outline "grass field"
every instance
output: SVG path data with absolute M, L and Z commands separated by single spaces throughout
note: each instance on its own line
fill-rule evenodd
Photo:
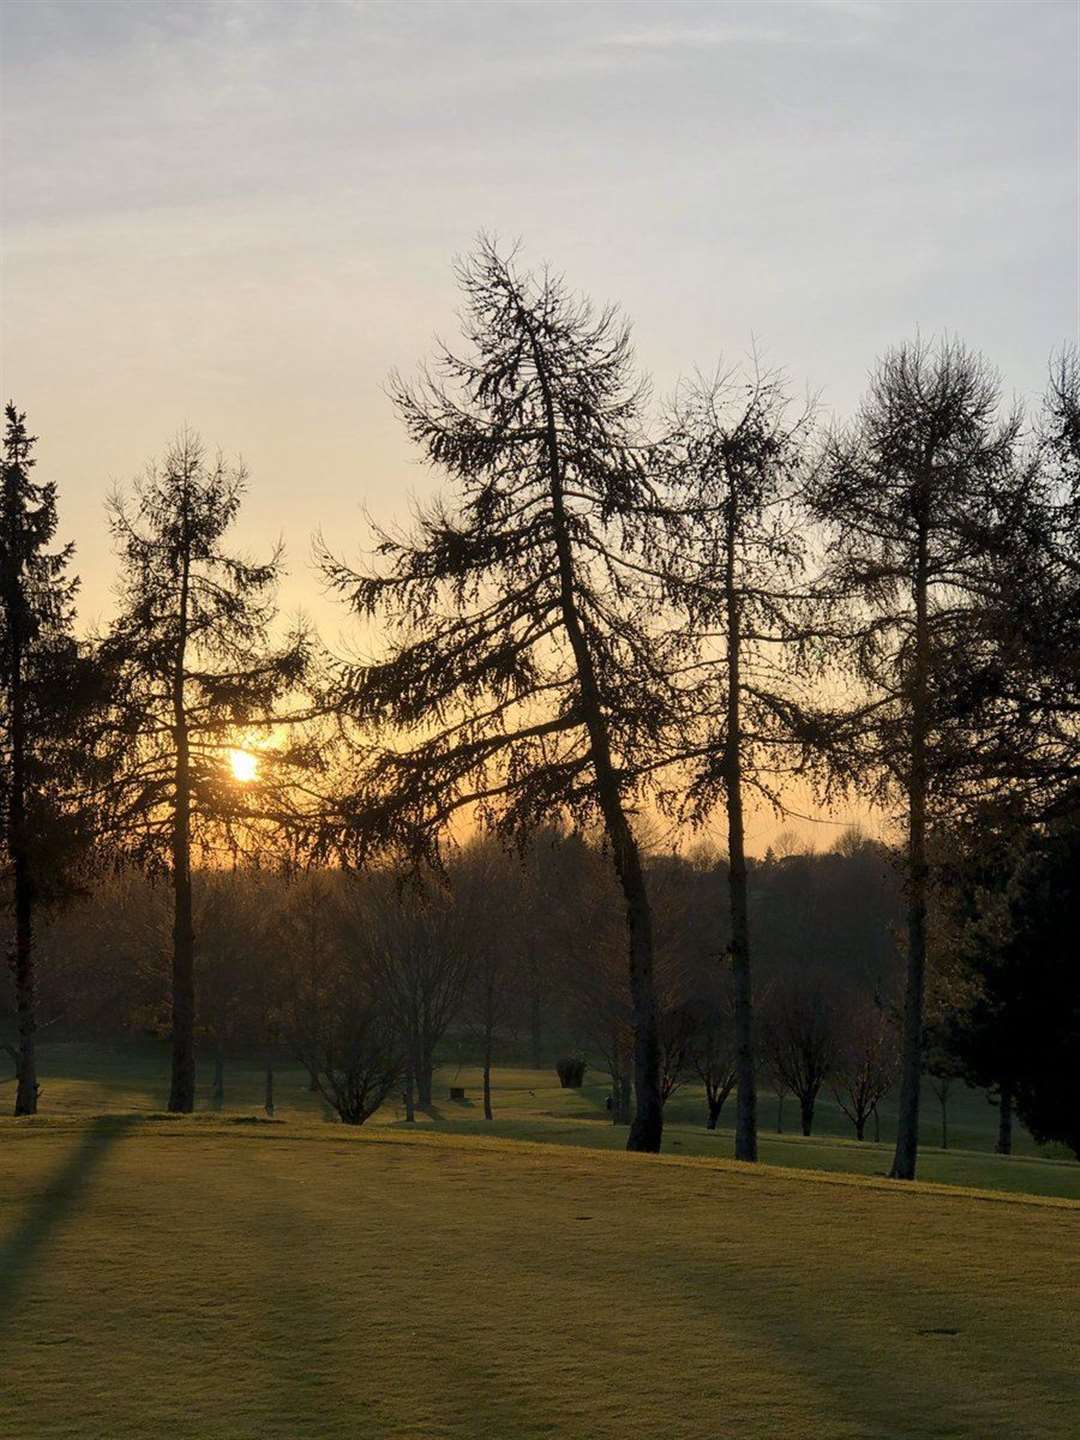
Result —
M 0 1124 L 0 1342 L 4 1354 L 0 1435 L 39 1440 L 156 1437 L 202 1440 L 557 1437 L 561 1440 L 735 1436 L 766 1439 L 1073 1437 L 1080 1408 L 1080 1204 L 682 1158 L 657 1158 L 382 1126 L 355 1132 L 300 1118 L 276 1124 L 116 1115 Z
M 924 1148 L 917 1186 L 887 1182 L 892 1116 L 884 1113 L 882 1144 L 853 1142 L 836 1107 L 824 1101 L 816 1136 L 762 1134 L 763 1167 L 733 1164 L 730 1131 L 705 1132 L 699 1095 L 685 1091 L 670 1102 L 663 1157 L 626 1156 L 624 1130 L 608 1124 L 601 1076 L 578 1092 L 561 1090 L 550 1071 L 497 1071 L 494 1125 L 482 1121 L 476 1071 L 460 1065 L 439 1072 L 436 1097 L 463 1083 L 465 1105 L 442 1100 L 412 1128 L 391 1104 L 360 1132 L 329 1122 L 298 1070 L 277 1074 L 277 1120 L 258 1119 L 264 1077 L 255 1065 L 229 1063 L 224 1112 L 163 1116 L 166 1069 L 161 1046 L 52 1043 L 41 1047 L 42 1115 L 33 1121 L 0 1120 L 0 1437 L 22 1440 L 272 1440 L 498 1440 L 744 1437 L 748 1440 L 1074 1436 L 1080 1389 L 1080 1165 L 1045 1156 L 1022 1131 L 1014 1157 L 992 1154 L 997 1115 L 981 1096 L 963 1091 L 953 1102 L 955 1149 Z
M 495 1123 L 485 1124 L 479 1102 L 480 1074 L 474 1067 L 453 1065 L 437 1076 L 435 1110 L 418 1118 L 418 1129 L 622 1150 L 627 1132 L 610 1124 L 603 1105 L 607 1090 L 603 1077 L 593 1071 L 582 1091 L 561 1091 L 553 1072 L 503 1067 L 495 1072 Z M 951 1149 L 940 1150 L 940 1126 L 933 1097 L 925 1096 L 920 1177 L 938 1183 L 1080 1199 L 1080 1163 L 1047 1157 L 1018 1124 L 1014 1155 L 1005 1158 L 993 1154 L 998 1114 L 983 1095 L 959 1087 L 950 1104 Z M 56 1042 L 41 1046 L 42 1116 L 149 1113 L 165 1109 L 169 1058 L 161 1045 L 131 1044 L 113 1047 Z M 761 1155 L 765 1164 L 883 1176 L 891 1164 L 895 1114 L 883 1105 L 881 1144 L 854 1142 L 850 1124 L 826 1094 L 820 1100 L 814 1136 L 775 1132 L 775 1099 L 766 1095 L 761 1102 Z M 731 1130 L 723 1126 L 713 1135 L 703 1128 L 704 1103 L 699 1091 L 689 1088 L 674 1095 L 667 1108 L 664 1151 L 669 1155 L 729 1158 L 734 1151 Z M 320 1099 L 310 1094 L 301 1071 L 285 1069 L 278 1074 L 276 1084 L 277 1114 L 288 1120 L 317 1120 L 324 1114 Z M 257 1114 L 263 1101 L 263 1075 L 255 1065 L 230 1062 L 226 1070 L 226 1114 Z M 370 1123 L 376 1127 L 404 1128 L 401 1108 L 389 1103 Z M 210 1067 L 205 1060 L 200 1067 L 200 1108 L 209 1103 Z M 465 1106 L 445 1100 L 450 1082 L 466 1086 Z M 785 1126 L 796 1126 L 796 1105 L 788 1099 Z M 12 1093 L 10 1085 L 0 1089 L 0 1107 Z

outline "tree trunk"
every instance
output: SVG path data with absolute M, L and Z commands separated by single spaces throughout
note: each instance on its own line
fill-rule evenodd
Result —
M 190 1113 L 194 1110 L 195 1087 L 194 1019 L 195 1015 L 194 942 L 190 849 L 190 763 L 184 688 L 186 656 L 189 571 L 189 556 L 185 555 L 180 594 L 180 628 L 173 678 L 173 717 L 175 756 L 172 855 L 174 903 L 172 986 L 172 1071 L 168 1108 L 170 1112 Z
M 914 589 L 916 616 L 911 722 L 911 766 L 908 787 L 909 817 L 908 866 L 908 968 L 905 1001 L 897 1139 L 891 1177 L 910 1181 L 916 1177 L 919 1114 L 923 1053 L 923 1018 L 926 960 L 927 885 L 928 871 L 926 850 L 927 748 L 929 666 L 927 495 L 916 498 L 920 509 L 917 562 Z
M 35 1043 L 36 1033 L 32 881 L 28 859 L 24 847 L 15 851 L 14 872 L 15 908 L 15 940 L 12 960 L 15 988 L 18 1040 L 17 1081 L 14 1115 L 32 1115 L 37 1113 L 39 1089 L 37 1080 Z
M 875 1143 L 880 1143 L 881 1138 L 880 1125 L 880 1117 L 877 1105 L 875 1104 L 872 1111 L 874 1122 L 875 1136 L 874 1134 Z
M 781 1091 L 777 1096 L 777 1111 L 776 1130 L 778 1134 L 783 1134 L 783 1115 L 784 1095 Z
M 274 1065 L 273 1056 L 268 1053 L 265 1062 L 265 1076 L 264 1109 L 267 1116 L 273 1117 L 275 1112 L 274 1099 Z
M 406 1123 L 415 1123 L 415 1101 L 414 1097 L 415 1083 L 415 1062 L 413 1053 L 410 1048 L 406 1070 L 404 1095 Z
M 814 1098 L 803 1095 L 800 1099 L 801 1127 L 803 1136 L 807 1137 L 811 1135 L 815 1103 Z
M 859 1142 L 864 1140 L 865 1133 L 866 1115 L 861 1113 L 857 1113 L 855 1122 L 856 1138 Z
M 433 1105 L 433 1077 L 434 1065 L 432 1057 L 428 1054 L 422 1054 L 417 1069 L 416 1080 L 418 1095 L 418 1104 L 421 1109 L 430 1110 Z
M 946 1096 L 940 1096 L 941 1119 L 942 1141 L 942 1149 L 948 1149 L 947 1103 Z
M 1011 1083 L 1007 1082 L 1002 1084 L 1000 1088 L 998 1137 L 996 1145 L 996 1153 L 1003 1155 L 1012 1155 L 1013 1101 L 1013 1092 Z
M 709 1099 L 708 1104 L 707 1129 L 711 1131 L 715 1131 L 718 1125 L 719 1118 L 725 1101 L 721 1100 Z
M 15 1116 L 37 1113 L 39 1087 L 37 1082 L 35 1042 L 36 1028 L 35 983 L 33 947 L 33 918 L 34 888 L 26 826 L 26 763 L 27 733 L 23 687 L 22 642 L 22 620 L 25 604 L 21 589 L 21 574 L 18 568 L 14 576 L 4 578 L 8 583 L 7 609 L 10 634 L 10 667 L 9 671 L 11 770 L 8 804 L 8 848 L 12 863 L 14 898 L 14 946 L 10 959 L 15 991 L 18 1048 Z M 14 556 L 22 554 L 18 541 L 11 548 Z
M 215 1050 L 214 1061 L 214 1068 L 211 1098 L 211 1105 L 214 1110 L 222 1110 L 224 1106 L 224 1059 L 222 1050 L 219 1045 Z
M 732 935 L 730 951 L 734 985 L 734 1020 L 736 1047 L 737 1097 L 735 1159 L 753 1163 L 758 1160 L 757 1111 L 747 877 L 744 840 L 741 761 L 741 690 L 740 686 L 741 620 L 735 583 L 736 510 L 733 496 L 729 499 L 726 535 L 725 586 L 727 618 L 727 728 L 724 779 L 728 834 L 729 868 L 728 877 Z
M 484 1118 L 490 1122 L 493 1118 L 491 1096 L 491 1078 L 494 1032 L 496 1015 L 495 982 L 493 973 L 489 970 L 485 980 L 484 999 L 484 1046 L 483 1069 L 483 1100 Z
M 173 848 L 174 911 L 172 985 L 172 1071 L 168 1108 L 171 1112 L 190 1113 L 194 1110 L 195 1088 L 194 1021 L 195 998 L 194 979 L 194 937 L 188 830 L 188 798 L 185 778 L 183 804 L 178 799 Z

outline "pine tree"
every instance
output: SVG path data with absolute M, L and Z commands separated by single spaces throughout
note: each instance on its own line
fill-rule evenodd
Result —
M 820 647 L 821 597 L 806 595 L 806 525 L 795 499 L 806 472 L 812 410 L 792 413 L 781 375 L 756 372 L 746 380 L 724 377 L 683 388 L 672 408 L 664 457 L 686 521 L 686 537 L 670 568 L 669 583 L 685 612 L 699 652 L 695 660 L 697 736 L 688 752 L 682 811 L 699 823 L 721 803 L 726 818 L 737 1090 L 735 1158 L 757 1160 L 757 1102 L 749 905 L 743 807 L 749 794 L 782 813 L 791 770 L 812 764 L 813 721 L 806 678 Z
M 420 853 L 431 851 L 452 815 L 466 808 L 505 837 L 525 835 L 565 814 L 580 825 L 601 821 L 625 903 L 635 1038 L 636 1110 L 627 1145 L 657 1151 L 662 1133 L 653 923 L 633 811 L 644 789 L 644 774 L 664 751 L 673 712 L 672 677 L 682 636 L 664 628 L 654 549 L 665 513 L 646 471 L 641 397 L 627 331 L 611 311 L 595 312 L 550 274 L 524 275 L 489 242 L 458 270 L 465 301 L 465 354 L 442 351 L 437 372 L 391 390 L 411 438 L 454 490 L 421 510 L 410 535 L 380 535 L 374 565 L 362 574 L 326 555 L 326 575 L 360 615 L 383 623 L 391 638 L 384 658 L 346 669 L 342 703 L 360 727 L 361 747 L 373 726 L 377 734 L 351 802 L 353 848 L 398 844 Z
M 950 818 L 959 803 L 990 783 L 1008 746 L 995 675 L 995 577 L 1004 556 L 1018 558 L 1028 481 L 1015 460 L 1020 417 L 1001 413 L 999 385 L 983 361 L 954 340 L 932 348 L 920 342 L 902 345 L 881 360 L 854 427 L 833 439 L 812 492 L 816 517 L 829 533 L 828 583 L 851 604 L 852 643 L 846 654 L 853 699 L 836 728 L 837 756 L 870 797 L 901 815 L 906 832 L 907 966 L 897 1144 L 892 1175 L 912 1180 L 916 1171 L 927 956 L 928 827 L 935 817 Z
M 121 563 L 120 610 L 102 648 L 119 681 L 114 723 L 127 746 L 115 807 L 124 844 L 140 861 L 168 872 L 173 890 L 172 985 L 172 1069 L 169 1110 L 191 1112 L 195 1087 L 195 940 L 192 904 L 192 856 L 211 854 L 216 844 L 243 845 L 266 817 L 284 814 L 290 752 L 259 747 L 258 773 L 242 786 L 231 772 L 229 752 L 249 744 L 252 734 L 265 745 L 282 717 L 282 702 L 304 681 L 311 658 L 311 641 L 302 624 L 277 644 L 270 637 L 276 618 L 276 588 L 283 568 L 280 546 L 261 564 L 228 554 L 221 542 L 237 517 L 245 486 L 245 471 L 208 459 L 198 436 L 184 431 L 159 467 L 150 469 L 129 498 L 117 493 L 110 503 L 111 524 Z
M 87 755 L 80 745 L 80 703 L 89 683 L 73 636 L 74 602 L 78 581 L 68 573 L 73 546 L 52 548 L 58 525 L 55 483 L 33 480 L 35 437 L 28 433 L 24 416 L 10 402 L 6 405 L 0 526 L 0 742 L 0 814 L 12 889 L 14 932 L 9 962 L 14 982 L 17 1025 L 15 1114 L 36 1114 L 38 1099 L 35 1047 L 37 1020 L 35 997 L 35 920 L 40 907 L 70 885 L 70 865 L 83 839 L 85 818 L 71 802 L 72 785 Z

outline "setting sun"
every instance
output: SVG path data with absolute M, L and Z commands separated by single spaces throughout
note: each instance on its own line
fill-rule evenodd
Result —
M 229 762 L 234 778 L 240 782 L 248 782 L 255 779 L 258 771 L 258 757 L 252 752 L 233 748 L 229 750 L 228 755 Z

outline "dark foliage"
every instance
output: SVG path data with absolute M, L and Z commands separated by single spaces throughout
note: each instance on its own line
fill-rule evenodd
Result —
M 35 437 L 28 433 L 24 416 L 10 403 L 6 406 L 0 510 L 0 809 L 5 881 L 10 883 L 14 938 L 7 958 L 13 981 L 17 1039 L 14 1051 L 17 1075 L 16 1114 L 36 1113 L 38 1094 L 34 1041 L 38 1023 L 35 926 L 43 907 L 76 894 L 95 829 L 94 791 L 108 771 L 101 749 L 99 723 L 105 692 L 102 670 L 73 634 L 76 581 L 68 572 L 73 546 L 53 547 L 58 524 L 55 483 L 33 480 Z
M 949 1049 L 971 1082 L 997 1090 L 1003 1104 L 1012 1103 L 1036 1139 L 1064 1142 L 1080 1157 L 1080 1083 L 1075 1059 L 1080 1052 L 1080 969 L 1077 938 L 1080 934 L 1080 817 L 1073 816 L 1051 823 L 1045 830 L 1012 837 L 1007 846 L 998 845 L 999 870 L 1007 865 L 1006 877 L 991 888 L 977 883 L 988 878 L 985 857 L 967 875 L 960 899 L 968 914 L 963 949 L 975 995 L 970 1004 L 952 1017 L 948 1032 Z
M 578 1088 L 582 1086 L 587 1068 L 587 1062 L 583 1057 L 569 1056 L 558 1059 L 556 1066 L 556 1071 L 562 1088 Z

